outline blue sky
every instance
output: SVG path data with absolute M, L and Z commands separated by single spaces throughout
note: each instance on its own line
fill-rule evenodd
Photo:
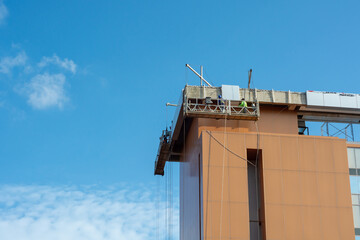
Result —
M 186 84 L 197 85 L 199 81 L 192 73 L 185 70 L 185 62 L 197 69 L 204 64 L 205 78 L 215 85 L 232 84 L 247 87 L 247 70 L 253 68 L 253 87 L 260 89 L 290 90 L 295 91 L 317 90 L 360 93 L 360 54 L 359 1 L 273 1 L 265 0 L 243 1 L 118 1 L 40 1 L 0 0 L 0 192 L 12 199 L 19 199 L 20 194 L 40 191 L 59 192 L 61 187 L 74 201 L 73 192 L 79 191 L 84 202 L 90 193 L 98 203 L 115 202 L 133 203 L 135 198 L 115 198 L 110 193 L 101 195 L 100 191 L 121 191 L 125 188 L 136 193 L 145 186 L 149 192 L 143 202 L 151 204 L 156 197 L 157 180 L 153 175 L 153 166 L 158 144 L 158 138 L 166 123 L 166 102 L 177 102 L 182 87 Z M 0 197 L 0 236 L 4 233 L 8 215 L 16 205 L 21 209 L 41 203 L 41 198 L 9 201 Z M 143 232 L 134 225 L 134 239 L 147 239 L 153 232 L 147 230 Z M 119 239 L 126 239 L 121 231 L 110 236 Z M 38 233 L 28 235 L 16 239 L 35 239 Z M 61 206 L 62 202 L 54 197 L 50 205 Z M 91 217 L 79 214 L 86 224 Z M 172 119 L 173 109 L 168 109 L 168 119 Z M 125 219 L 130 213 L 118 213 Z M 6 239 L 15 239 L 13 235 L 6 235 Z M 143 207 L 144 217 L 149 209 Z M 111 218 L 112 223 L 122 224 Z M 17 193 L 19 187 L 26 189 Z M 62 239 L 73 239 L 69 236 Z M 21 214 L 16 216 L 21 220 Z

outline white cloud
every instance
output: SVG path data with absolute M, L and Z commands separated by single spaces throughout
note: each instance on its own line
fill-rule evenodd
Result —
M 142 240 L 155 239 L 157 222 L 156 220 L 157 210 L 153 191 L 146 189 L 131 190 L 127 189 L 107 189 L 97 190 L 86 186 L 81 189 L 73 187 L 27 186 L 0 186 L 0 235 L 2 240 L 46 240 L 50 239 L 55 240 L 106 240 Z M 164 208 L 159 213 L 160 219 L 164 219 Z M 175 209 L 174 216 L 178 215 L 179 210 Z M 160 206 L 165 206 L 164 202 L 159 202 Z M 178 236 L 178 230 L 174 232 L 174 236 Z M 161 239 L 165 239 L 165 234 L 161 234 Z M 175 219 L 174 224 L 178 224 L 178 219 Z M 160 232 L 166 230 L 161 228 Z
M 21 46 L 18 44 L 12 44 L 12 48 L 19 50 L 18 54 L 14 56 L 6 56 L 0 57 L 0 74 L 6 74 L 13 80 L 14 90 L 18 93 L 26 96 L 28 104 L 35 109 L 47 109 L 51 107 L 56 107 L 60 109 L 64 106 L 65 103 L 69 101 L 69 98 L 66 93 L 65 86 L 71 85 L 66 82 L 67 77 L 73 77 L 77 72 L 77 66 L 74 61 L 67 58 L 61 59 L 55 54 L 51 57 L 44 56 L 36 65 L 32 64 L 31 59 L 29 61 L 27 54 L 21 50 Z M 0 14 L 2 5 L 2 0 L 0 0 Z M 19 83 L 20 78 L 24 83 Z M 70 72 L 73 76 L 68 76 Z M 22 67 L 18 69 L 14 69 L 17 67 Z M 0 101 L 0 107 L 3 105 Z
M 47 66 L 51 64 L 53 64 L 71 72 L 75 75 L 77 66 L 73 61 L 66 58 L 62 60 L 55 54 L 51 57 L 43 57 L 41 61 L 38 64 L 39 67 L 42 68 Z
M 61 74 L 53 74 L 45 73 L 43 74 L 38 74 L 31 79 L 29 83 L 26 83 L 24 88 L 22 89 L 25 94 L 28 98 L 28 102 L 33 108 L 38 109 L 46 109 L 52 107 L 57 107 L 61 109 L 63 107 L 64 103 L 68 101 L 65 91 L 64 86 L 66 79 L 65 75 Z
M 0 0 L 0 24 L 2 24 L 7 16 L 8 16 L 8 11 L 6 6 L 4 5 L 3 0 Z
M 21 66 L 25 65 L 26 61 L 27 61 L 27 57 L 26 53 L 22 51 L 17 56 L 13 57 L 4 57 L 0 59 L 0 73 L 2 73 L 9 74 L 11 71 L 11 69 L 17 66 Z

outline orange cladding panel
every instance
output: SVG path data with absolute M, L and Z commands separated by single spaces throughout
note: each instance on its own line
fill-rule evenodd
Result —
M 352 222 L 349 174 L 345 170 L 347 166 L 346 144 L 337 138 L 261 133 L 239 132 L 216 131 L 212 131 L 199 127 L 202 149 L 202 165 L 203 179 L 202 184 L 203 208 L 204 239 L 218 239 L 222 238 L 249 239 L 249 213 L 247 173 L 246 150 L 259 147 L 262 151 L 264 195 L 264 204 L 266 232 L 266 239 L 320 239 L 324 240 L 331 239 L 354 239 L 354 227 Z
M 280 239 L 326 240 L 331 239 L 346 240 L 355 239 L 354 232 L 350 186 L 348 171 L 346 141 L 341 139 L 329 137 L 301 136 L 297 134 L 297 113 L 284 107 L 262 107 L 260 120 L 256 122 L 251 121 L 203 119 L 193 119 L 191 127 L 186 137 L 186 143 L 183 154 L 186 156 L 181 164 L 180 189 L 180 230 L 181 240 L 196 239 L 208 240 L 213 239 L 250 239 L 247 155 L 247 149 L 261 149 L 264 205 L 259 210 L 264 213 L 265 235 L 267 240 Z

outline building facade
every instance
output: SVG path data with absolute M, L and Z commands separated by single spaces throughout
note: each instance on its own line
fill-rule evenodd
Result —
M 322 107 L 312 111 L 307 102 L 305 93 L 280 93 L 268 92 L 269 100 L 255 91 L 251 94 L 240 89 L 240 96 L 247 98 L 259 112 L 244 109 L 232 110 L 232 106 L 236 107 L 239 103 L 235 100 L 225 103 L 225 111 L 217 96 L 220 89 L 209 89 L 205 94 L 201 87 L 183 91 L 180 107 L 169 138 L 162 139 L 155 167 L 155 174 L 160 169 L 162 156 L 165 161 L 180 161 L 180 240 L 230 239 L 257 240 L 263 239 L 272 240 L 316 240 L 355 240 L 355 234 L 360 236 L 360 146 L 337 137 L 309 136 L 300 131 L 300 122 L 310 119 L 317 121 L 321 119 L 340 117 L 344 119 L 359 119 L 360 113 L 354 110 L 356 116 L 342 116 L 332 108 Z M 197 104 L 199 109 L 188 107 L 187 103 Z M 187 108 L 196 112 L 196 118 L 187 112 Z M 198 115 L 208 107 L 206 115 Z M 165 151 L 160 151 L 165 145 L 169 147 Z M 336 111 L 344 111 L 340 107 Z M 197 89 L 201 96 L 197 95 Z
M 350 144 L 352 143 L 348 144 L 348 157 L 349 171 L 350 177 L 351 193 L 353 209 L 354 226 L 355 228 L 356 240 L 360 239 L 360 169 L 359 171 L 360 165 L 360 145 L 358 144 Z

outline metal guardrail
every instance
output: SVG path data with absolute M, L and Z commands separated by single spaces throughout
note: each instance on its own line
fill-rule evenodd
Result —
M 224 115 L 254 117 L 258 117 L 260 114 L 259 108 L 259 104 L 255 103 L 248 103 L 248 107 L 243 107 L 239 106 L 240 101 L 233 101 L 221 99 L 199 99 L 197 98 L 195 99 L 192 98 L 187 100 L 184 104 L 184 109 L 187 114 L 215 114 Z
M 227 119 L 248 120 L 257 120 L 260 115 L 259 104 L 254 102 L 248 102 L 248 107 L 243 107 L 239 106 L 242 101 L 232 101 L 223 99 L 199 98 L 187 98 L 186 95 L 180 100 L 185 99 L 179 106 L 177 116 L 181 113 L 183 119 L 184 115 L 195 118 L 213 118 L 218 119 L 223 118 Z M 181 161 L 181 152 L 172 152 L 173 134 L 176 124 L 175 124 L 171 130 L 163 130 L 162 134 L 160 137 L 160 142 L 155 162 L 154 171 L 154 175 L 164 175 L 164 168 L 167 161 L 172 162 L 177 162 Z M 180 112 L 181 107 L 184 112 Z
M 171 137 L 171 132 L 167 129 L 162 131 L 162 134 L 159 139 L 160 139 L 160 141 L 158 151 L 155 162 L 154 171 L 154 175 L 164 175 L 164 169 L 165 163 L 168 159 L 170 155 L 170 151 L 169 153 L 170 148 L 170 144 L 171 140 L 170 135 Z

